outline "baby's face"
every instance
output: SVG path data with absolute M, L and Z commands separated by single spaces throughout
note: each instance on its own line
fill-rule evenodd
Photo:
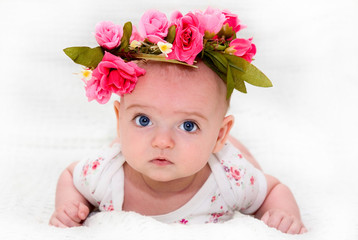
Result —
M 190 176 L 198 172 L 206 165 L 210 155 L 214 151 L 219 150 L 218 141 L 219 136 L 223 134 L 223 124 L 227 108 L 225 99 L 226 93 L 225 85 L 217 79 L 214 73 L 201 63 L 198 70 L 188 74 L 184 74 L 177 67 L 157 64 L 146 67 L 146 74 L 139 79 L 134 91 L 122 97 L 119 112 L 119 132 L 123 155 L 130 166 L 137 171 L 156 181 L 169 181 Z

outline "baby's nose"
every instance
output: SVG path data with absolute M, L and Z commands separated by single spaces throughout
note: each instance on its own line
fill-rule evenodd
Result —
M 152 143 L 152 147 L 162 149 L 173 148 L 174 146 L 174 141 L 170 130 L 166 130 L 162 129 L 163 130 L 158 130 L 153 138 Z

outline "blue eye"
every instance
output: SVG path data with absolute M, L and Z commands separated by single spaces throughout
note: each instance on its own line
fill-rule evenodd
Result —
M 144 126 L 152 125 L 152 124 L 149 118 L 143 115 L 138 115 L 140 116 L 135 117 L 135 123 L 139 126 L 146 127 Z
M 180 126 L 180 130 L 181 129 L 188 132 L 194 132 L 198 130 L 197 124 L 191 121 L 187 121 L 183 122 Z

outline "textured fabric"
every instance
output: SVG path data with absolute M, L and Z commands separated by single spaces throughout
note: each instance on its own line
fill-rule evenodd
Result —
M 267 185 L 265 177 L 262 172 L 253 167 L 233 145 L 227 142 L 222 150 L 216 154 L 212 154 L 208 162 L 212 172 L 204 184 L 193 197 L 185 205 L 170 213 L 152 217 L 158 220 L 167 223 L 181 223 L 185 224 L 198 223 L 222 222 L 232 218 L 236 210 L 248 214 L 254 213 L 258 209 L 265 199 Z M 95 156 L 85 159 L 78 163 L 74 171 L 74 183 L 76 187 L 94 206 L 98 207 L 100 211 L 105 211 L 122 210 L 124 186 L 124 173 L 123 168 L 124 158 L 120 151 L 120 145 L 116 144 L 111 147 L 105 147 Z

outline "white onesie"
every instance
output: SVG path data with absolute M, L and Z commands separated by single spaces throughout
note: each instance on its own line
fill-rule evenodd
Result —
M 266 195 L 267 187 L 266 179 L 262 172 L 257 169 L 243 157 L 239 150 L 230 143 L 226 143 L 222 150 L 216 154 L 212 154 L 208 162 L 212 172 L 201 188 L 185 205 L 174 211 L 167 214 L 161 215 L 151 216 L 159 221 L 167 223 L 180 223 L 184 224 L 197 223 L 222 222 L 231 219 L 235 211 L 239 211 L 245 214 L 252 214 L 260 207 L 264 200 Z M 124 197 L 124 176 L 123 165 L 125 161 L 119 144 L 116 144 L 111 147 L 104 147 L 96 156 L 85 159 L 76 165 L 73 175 L 74 184 L 81 194 L 93 205 L 101 211 L 121 211 Z

